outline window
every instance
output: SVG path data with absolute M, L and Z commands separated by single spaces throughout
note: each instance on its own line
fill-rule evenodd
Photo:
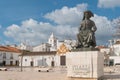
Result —
M 6 59 L 6 53 L 3 53 L 3 59 Z
M 54 43 L 56 43 L 56 40 L 54 40 Z
M 27 61 L 27 59 L 24 60 Z
M 44 47 L 42 50 L 44 51 Z
M 10 59 L 13 59 L 13 54 L 11 54 Z

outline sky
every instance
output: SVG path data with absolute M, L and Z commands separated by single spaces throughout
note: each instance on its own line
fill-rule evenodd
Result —
M 91 10 L 94 14 L 94 17 L 90 18 L 95 22 L 97 29 L 97 30 L 95 33 L 96 37 L 97 45 L 107 45 L 109 44 L 108 40 L 113 39 L 112 35 L 114 34 L 116 29 L 117 21 L 120 20 L 120 0 L 0 0 L 0 44 L 3 45 L 20 44 L 18 43 L 24 42 L 28 43 L 30 45 L 38 45 L 42 43 L 46 43 L 48 40 L 48 39 L 52 32 L 59 40 L 69 39 L 73 39 L 77 40 L 77 38 L 76 36 L 78 32 L 78 29 L 82 20 L 83 16 L 83 12 L 87 10 Z

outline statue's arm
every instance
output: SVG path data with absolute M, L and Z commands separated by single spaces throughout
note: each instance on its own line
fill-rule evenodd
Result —
M 82 31 L 83 26 L 83 22 L 82 21 L 79 28 L 79 32 Z
M 79 31 L 81 31 L 81 27 L 83 26 L 80 26 L 79 29 Z
M 79 33 L 82 29 L 82 25 L 80 25 L 79 29 Z
M 92 24 L 92 30 L 94 33 L 97 29 L 97 28 L 94 22 Z

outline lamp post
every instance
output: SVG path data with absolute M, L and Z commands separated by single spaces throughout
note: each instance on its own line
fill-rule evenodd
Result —
M 23 58 L 24 52 L 22 49 L 21 60 L 21 73 L 23 70 L 23 64 L 22 66 L 23 62 Z
M 25 49 L 24 45 L 21 49 L 21 54 L 22 52 L 21 57 L 21 73 L 23 70 L 23 58 L 25 50 Z

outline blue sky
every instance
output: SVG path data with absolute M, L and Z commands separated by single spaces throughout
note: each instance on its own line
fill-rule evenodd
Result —
M 106 45 L 108 40 L 113 38 L 110 36 L 113 34 L 113 30 L 114 28 L 112 24 L 111 23 L 119 19 L 120 13 L 120 1 L 118 0 L 91 0 L 93 1 L 89 0 L 0 0 L 0 44 L 13 44 L 17 43 L 17 44 L 24 41 L 27 41 L 34 45 L 40 44 L 42 42 L 47 42 L 47 40 L 51 33 L 53 32 L 60 40 L 65 39 L 70 39 L 68 38 L 76 39 L 77 30 L 79 26 L 83 15 L 83 11 L 87 10 L 91 10 L 95 15 L 95 17 L 93 19 L 96 23 L 97 28 L 98 26 L 98 30 L 96 33 L 97 37 L 97 42 L 100 46 L 100 44 L 104 44 Z

